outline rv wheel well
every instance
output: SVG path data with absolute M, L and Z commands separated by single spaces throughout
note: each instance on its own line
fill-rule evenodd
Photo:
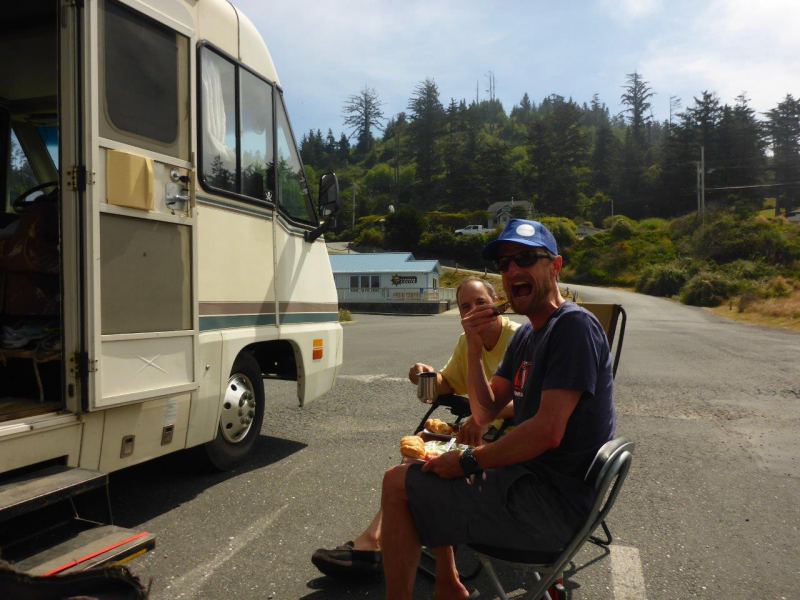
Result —
M 284 340 L 276 340 L 278 341 L 263 342 L 251 345 L 246 349 L 256 358 L 265 379 L 297 380 L 297 360 L 294 346 L 288 341 Z

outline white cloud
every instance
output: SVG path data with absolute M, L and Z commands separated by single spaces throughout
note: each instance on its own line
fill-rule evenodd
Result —
M 661 35 L 651 42 L 639 64 L 639 69 L 654 88 L 664 95 L 676 94 L 683 96 L 684 107 L 692 103 L 692 96 L 698 96 L 703 89 L 716 92 L 724 103 L 731 103 L 740 92 L 746 92 L 756 110 L 763 112 L 773 107 L 789 92 L 797 96 L 800 91 L 800 38 L 796 33 L 800 28 L 800 5 L 792 0 L 761 2 L 757 4 L 745 0 L 733 1 L 716 0 L 701 7 L 694 19 L 681 29 Z
M 293 114 L 315 113 L 313 123 L 296 122 L 295 134 L 301 135 L 308 126 L 318 127 L 341 124 L 341 108 L 346 98 L 366 86 L 374 88 L 384 103 L 384 113 L 389 116 L 404 110 L 416 84 L 426 77 L 433 77 L 440 86 L 443 103 L 448 100 L 455 86 L 481 78 L 488 68 L 480 61 L 502 37 L 501 33 L 485 30 L 487 5 L 477 2 L 408 0 L 404 2 L 377 2 L 365 0 L 340 0 L 330 5 L 311 0 L 266 3 L 260 0 L 234 0 L 261 32 L 271 52 Z
M 616 19 L 625 22 L 637 21 L 650 16 L 661 10 L 663 5 L 662 0 L 602 0 L 601 5 L 607 14 Z

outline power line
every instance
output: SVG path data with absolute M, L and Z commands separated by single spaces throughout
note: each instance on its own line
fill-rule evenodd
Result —
M 788 182 L 769 184 L 761 184 L 738 186 L 733 186 L 710 188 L 704 188 L 708 191 L 713 191 L 732 190 L 741 189 L 764 188 L 778 187 L 794 185 L 800 185 L 800 181 L 796 181 L 794 182 Z

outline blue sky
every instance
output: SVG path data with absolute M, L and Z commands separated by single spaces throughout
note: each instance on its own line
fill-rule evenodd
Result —
M 667 119 L 670 95 L 680 97 L 684 108 L 705 89 L 716 92 L 723 102 L 733 103 L 736 96 L 744 91 L 758 112 L 773 108 L 787 93 L 800 97 L 800 5 L 797 0 L 575 0 L 571 1 L 407 0 L 233 0 L 260 30 L 274 58 L 297 138 L 310 129 L 333 130 L 337 137 L 342 130 L 342 107 L 347 98 L 367 85 L 380 95 L 386 117 L 405 110 L 415 86 L 426 77 L 435 79 L 444 105 L 451 98 L 473 100 L 477 94 L 487 98 L 488 72 L 494 72 L 495 93 L 508 113 L 526 91 L 535 103 L 553 92 L 587 104 L 595 92 L 616 114 L 626 74 L 638 70 L 656 93 L 652 100 L 653 117 Z

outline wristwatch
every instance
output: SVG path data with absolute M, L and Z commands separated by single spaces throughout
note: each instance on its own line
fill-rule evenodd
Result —
M 465 476 L 469 476 L 477 473 L 481 471 L 481 469 L 474 455 L 472 448 L 468 448 L 462 452 L 459 461 Z

